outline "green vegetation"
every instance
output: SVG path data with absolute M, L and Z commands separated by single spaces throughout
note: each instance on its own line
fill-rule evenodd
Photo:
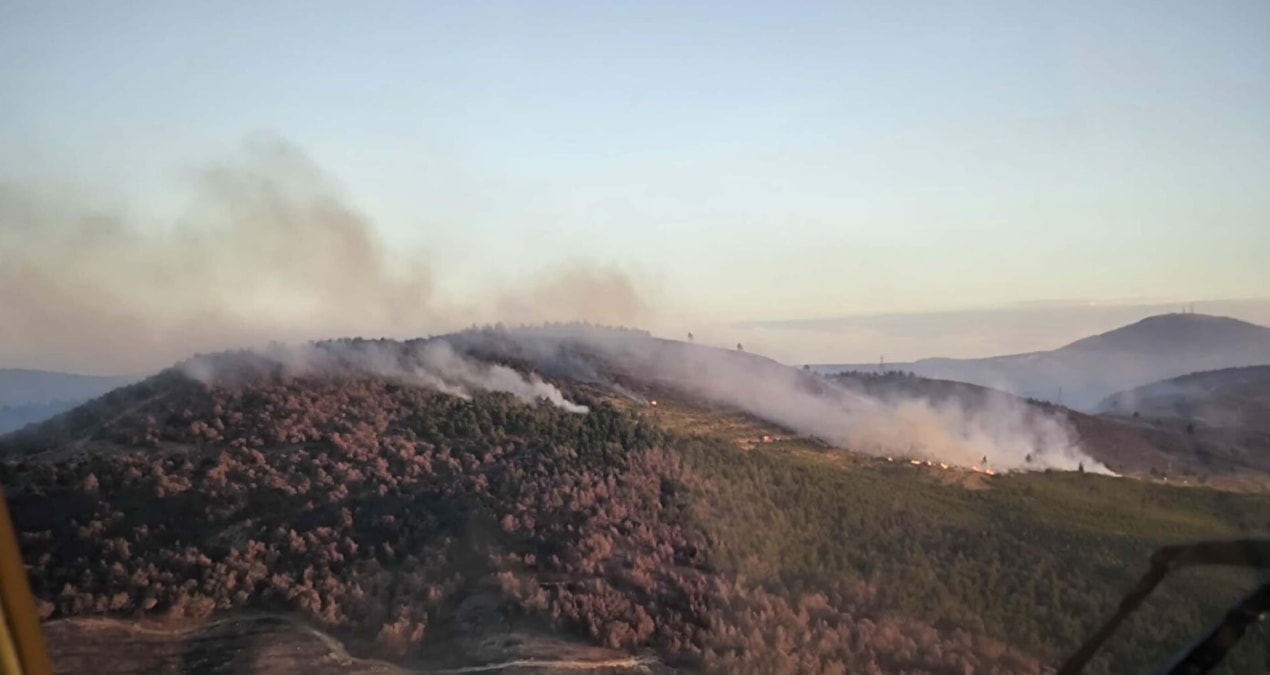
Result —
M 944 626 L 954 626 L 994 638 L 1055 664 L 1103 621 L 1146 567 L 1149 554 L 1162 544 L 1270 531 L 1270 495 L 1170 487 L 1132 480 L 1073 473 L 1038 473 L 997 476 L 988 490 L 972 490 L 931 480 L 909 465 L 867 461 L 845 469 L 770 445 L 742 454 L 719 442 L 704 441 L 687 445 L 688 465 L 704 480 L 719 488 L 698 513 L 714 536 L 714 559 L 722 568 L 778 588 L 832 591 L 865 581 L 876 594 L 875 606 Z M 1192 639 L 1252 582 L 1247 574 L 1227 570 L 1183 574 L 1157 591 L 1158 596 L 1121 630 L 1089 672 L 1120 673 L 1144 672 Z M 1270 630 L 1263 626 L 1247 637 L 1225 670 L 1242 673 L 1268 661 Z

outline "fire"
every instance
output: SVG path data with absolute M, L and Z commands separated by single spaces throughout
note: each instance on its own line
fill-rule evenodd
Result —
M 919 460 L 910 460 L 910 464 L 917 466 L 919 466 L 923 463 Z

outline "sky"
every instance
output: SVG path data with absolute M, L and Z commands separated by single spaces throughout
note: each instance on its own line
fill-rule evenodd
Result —
M 1046 302 L 1148 305 L 1270 296 L 1270 4 L 1260 0 L 1197 2 L 700 2 L 58 2 L 0 2 L 0 247 L 2 302 L 40 311 L 20 314 L 32 328 L 0 335 L 0 362 L 54 365 L 83 343 L 47 339 L 55 331 L 97 332 L 117 342 L 136 337 L 118 325 L 140 321 L 166 358 L 218 316 L 252 325 L 252 312 L 324 330 L 413 331 L 532 305 L 552 312 L 668 326 L 958 312 Z M 221 257 L 208 232 L 239 215 L 273 218 L 279 209 L 226 198 L 270 184 L 281 170 L 291 204 L 305 205 L 286 236 L 305 238 L 312 209 L 351 215 L 317 234 L 323 272 L 298 266 L 284 283 L 229 263 L 170 265 L 177 240 L 200 239 L 202 256 Z M 334 273 L 349 237 L 356 239 L 367 280 L 304 297 L 300 285 Z M 879 345 L 804 343 L 792 338 L 772 346 L 786 359 L 857 360 Z M 564 285 L 620 286 L 633 315 L 615 314 L 593 296 L 562 304 L 554 296 Z M 420 289 L 447 308 L 413 324 L 392 320 L 409 301 L 380 305 L 360 293 L 409 297 Z M 236 234 L 235 258 L 271 266 L 285 248 L 253 245 L 249 228 Z M 901 358 L 975 350 L 930 331 Z M 246 304 L 206 297 L 204 286 L 250 278 L 234 288 Z M 363 309 L 358 324 L 311 321 L 313 315 Z M 83 325 L 74 319 L 102 305 L 128 309 Z M 179 307 L 211 302 L 216 310 L 196 319 Z M 122 359 L 107 348 L 79 359 Z M 206 345 L 237 339 L 226 330 Z M 106 250 L 125 262 L 101 263 Z

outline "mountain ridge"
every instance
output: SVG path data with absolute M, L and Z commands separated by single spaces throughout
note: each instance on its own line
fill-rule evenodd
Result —
M 129 376 L 100 376 L 54 371 L 19 368 L 0 368 L 0 435 L 43 421 L 117 388 L 134 382 L 142 378 Z
M 102 376 L 47 370 L 20 368 L 0 368 L 0 405 L 10 405 L 30 403 L 46 403 L 58 401 L 81 400 L 103 394 L 110 390 L 140 380 L 140 376 Z

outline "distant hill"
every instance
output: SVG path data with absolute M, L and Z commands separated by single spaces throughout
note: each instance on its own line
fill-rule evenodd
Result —
M 46 419 L 114 389 L 134 382 L 140 378 L 128 377 L 93 376 L 49 371 L 19 369 L 0 369 L 0 435 Z
M 1270 366 L 1251 366 L 1199 372 L 1156 382 L 1109 396 L 1100 403 L 1099 410 L 1109 414 L 1156 418 L 1172 418 L 1214 427 L 1260 429 L 1270 432 Z
M 46 420 L 60 413 L 72 409 L 85 401 L 53 401 L 45 403 L 25 403 L 13 405 L 0 406 L 0 435 Z
M 95 376 L 40 370 L 0 368 L 0 407 L 33 403 L 48 403 L 62 401 L 83 401 L 103 394 L 113 389 L 136 381 L 141 378 L 130 376 Z
M 1186 439 L 1190 444 L 1213 448 L 1219 453 L 1242 458 L 1247 465 L 1270 465 L 1270 383 L 1270 365 L 1199 372 L 1150 384 L 1110 396 L 1101 403 L 1102 417 L 1119 420 L 1163 434 Z
M 1094 410 L 1105 397 L 1120 391 L 1197 371 L 1270 364 L 1270 328 L 1230 318 L 1195 314 L 1169 314 L 1146 318 L 1134 324 L 1083 339 L 1051 351 L 975 359 L 930 358 L 908 363 L 888 364 L 890 368 L 909 371 L 925 377 L 962 381 L 1005 390 L 1019 395 L 1059 403 L 1081 410 Z M 871 368 L 866 365 L 818 365 L 815 370 L 826 373 Z

